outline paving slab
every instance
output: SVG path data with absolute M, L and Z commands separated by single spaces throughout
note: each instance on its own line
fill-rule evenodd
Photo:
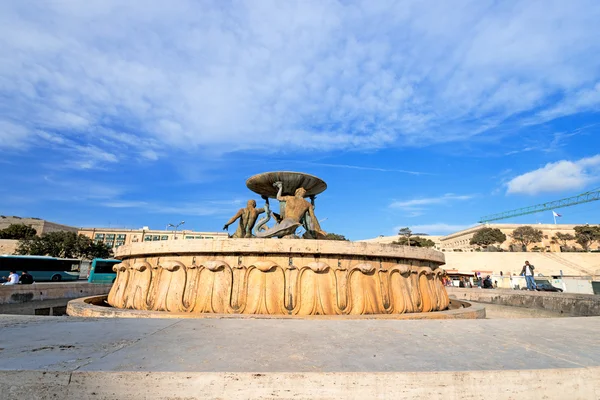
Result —
M 0 398 L 23 393 L 21 388 L 10 385 L 13 374 L 26 377 L 48 393 L 70 392 L 73 398 L 85 398 L 92 393 L 103 393 L 102 398 L 143 398 L 144 389 L 162 393 L 158 386 L 174 384 L 173 398 L 181 398 L 192 387 L 205 397 L 214 398 L 240 395 L 236 391 L 255 383 L 260 390 L 255 398 L 277 398 L 291 390 L 306 396 L 289 398 L 325 398 L 348 397 L 352 391 L 365 394 L 368 388 L 389 395 L 390 384 L 384 385 L 381 376 L 393 376 L 397 383 L 413 377 L 412 387 L 421 381 L 424 388 L 432 373 L 447 386 L 429 385 L 428 392 L 413 392 L 434 399 L 455 390 L 450 387 L 453 380 L 471 385 L 502 376 L 518 381 L 537 378 L 535 385 L 558 384 L 577 394 L 569 398 L 599 398 L 600 340 L 595 333 L 600 331 L 600 317 L 564 318 L 536 318 L 484 320 L 341 320 L 203 319 L 91 319 L 68 317 L 29 317 L 0 315 Z M 506 382 L 503 396 L 478 396 L 476 387 L 471 398 L 515 398 L 512 387 Z M 300 383 L 304 381 L 323 386 L 320 397 L 313 386 L 310 391 Z M 562 392 L 537 389 L 548 398 L 556 398 Z M 265 394 L 270 384 L 280 392 L 269 397 Z M 114 392 L 98 389 L 109 380 Z M 130 395 L 135 387 L 140 397 Z M 290 376 L 301 381 L 292 383 Z
M 276 372 L 356 372 L 437 371 L 566 368 L 600 366 L 600 339 L 592 333 L 600 331 L 600 318 L 561 318 L 557 319 L 396 321 L 390 320 L 250 320 L 94 319 L 63 317 L 24 317 L 2 316 L 0 320 L 1 337 L 0 370 L 31 369 L 36 370 L 131 371 Z

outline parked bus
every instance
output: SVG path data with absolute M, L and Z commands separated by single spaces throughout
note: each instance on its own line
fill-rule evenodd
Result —
M 0 277 L 8 276 L 10 271 L 15 271 L 20 275 L 23 271 L 27 271 L 33 276 L 34 282 L 49 281 L 72 281 L 79 278 L 81 260 L 73 259 L 59 258 L 44 256 L 0 255 Z
M 113 271 L 113 266 L 117 264 L 121 263 L 121 260 L 111 259 L 94 259 L 91 264 L 90 271 L 88 277 L 88 283 L 111 283 L 115 281 L 116 277 L 116 272 Z

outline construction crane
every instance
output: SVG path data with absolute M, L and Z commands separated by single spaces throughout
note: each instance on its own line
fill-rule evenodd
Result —
M 600 187 L 591 191 L 586 192 L 579 195 L 545 203 L 517 209 L 500 213 L 493 214 L 482 217 L 478 223 L 484 223 L 511 218 L 524 215 L 531 214 L 572 206 L 579 204 L 600 200 Z

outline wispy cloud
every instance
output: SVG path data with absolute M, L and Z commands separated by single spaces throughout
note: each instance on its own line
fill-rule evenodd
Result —
M 325 163 L 313 162 L 298 160 L 287 160 L 286 163 L 297 163 L 305 165 L 314 166 L 334 168 L 350 169 L 370 171 L 381 172 L 401 173 L 405 174 L 414 175 L 434 175 L 434 174 L 427 172 L 418 171 L 401 169 L 385 168 L 364 166 L 344 164 L 339 164 Z
M 433 224 L 429 224 L 413 225 L 409 226 L 412 232 L 417 233 L 423 233 L 433 235 L 444 235 L 456 232 L 476 225 L 474 224 L 471 225 L 461 224 L 431 223 Z M 393 227 L 394 232 L 398 232 L 403 226 Z
M 144 212 L 156 214 L 171 214 L 187 216 L 202 216 L 225 215 L 233 212 L 236 207 L 240 207 L 244 204 L 242 200 L 208 200 L 191 203 L 186 202 L 180 203 L 174 203 L 166 204 L 132 200 L 115 200 L 102 203 L 102 206 L 110 208 L 130 208 L 144 211 Z
M 574 161 L 563 160 L 556 162 L 547 164 L 543 167 L 523 174 L 513 178 L 507 184 L 507 194 L 519 194 L 534 195 L 542 193 L 553 193 L 582 189 L 591 183 L 600 181 L 600 154 L 594 156 Z
M 562 2 L 497 2 L 489 0 L 428 3 L 418 1 L 386 2 L 358 1 L 354 2 L 254 1 L 236 3 L 181 1 L 172 4 L 158 1 L 134 2 L 109 0 L 86 2 L 1 2 L 0 7 L 0 36 L 11 39 L 1 42 L 3 95 L 0 101 L 0 147 L 46 146 L 53 138 L 34 135 L 36 131 L 52 132 L 108 157 L 151 161 L 179 151 L 204 151 L 214 154 L 242 151 L 333 151 L 374 149 L 402 145 L 418 146 L 467 140 L 476 135 L 484 135 L 510 120 L 516 126 L 523 125 L 532 114 L 538 115 L 536 124 L 566 115 L 598 110 L 600 69 L 600 3 L 593 0 Z M 81 163 L 73 167 L 94 168 L 101 160 Z M 400 169 L 389 172 L 419 173 Z
M 431 205 L 435 205 L 446 204 L 450 202 L 457 201 L 463 201 L 472 199 L 475 196 L 471 195 L 458 195 L 449 193 L 438 197 L 420 198 L 408 200 L 392 202 L 389 206 L 390 208 L 407 209 L 411 209 L 415 207 Z

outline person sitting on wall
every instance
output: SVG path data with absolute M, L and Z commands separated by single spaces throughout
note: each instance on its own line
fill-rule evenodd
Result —
M 493 289 L 493 286 L 492 281 L 490 276 L 488 275 L 483 281 L 483 288 L 486 289 Z
M 20 278 L 19 279 L 19 283 L 22 284 L 32 284 L 33 282 L 33 276 L 29 274 L 28 273 L 27 271 L 23 271 Z
M 19 275 L 15 272 L 17 271 L 10 271 L 10 273 L 8 277 L 6 282 L 1 285 L 13 285 L 17 284 L 19 280 Z

